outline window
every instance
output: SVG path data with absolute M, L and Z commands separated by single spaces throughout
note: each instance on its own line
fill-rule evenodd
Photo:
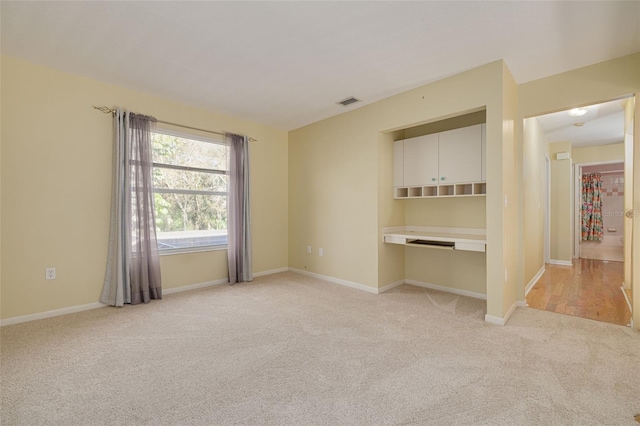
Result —
M 153 132 L 153 178 L 158 245 L 161 252 L 179 252 L 201 250 L 227 244 L 228 146 L 222 141 L 183 135 L 163 130 Z

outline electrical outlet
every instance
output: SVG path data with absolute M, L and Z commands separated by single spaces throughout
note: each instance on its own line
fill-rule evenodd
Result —
M 312 253 L 312 249 L 311 245 L 308 245 L 307 248 L 307 253 L 311 254 Z
M 45 279 L 48 280 L 55 280 L 56 278 L 56 269 L 54 268 L 46 268 L 45 275 Z
M 322 257 L 323 255 L 323 248 L 319 248 L 319 256 Z

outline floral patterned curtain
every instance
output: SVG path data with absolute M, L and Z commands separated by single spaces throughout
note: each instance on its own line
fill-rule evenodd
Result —
M 603 230 L 602 204 L 602 185 L 601 176 L 598 172 L 594 174 L 582 174 L 582 205 L 581 209 L 582 225 L 582 240 L 587 241 L 602 241 L 604 233 Z

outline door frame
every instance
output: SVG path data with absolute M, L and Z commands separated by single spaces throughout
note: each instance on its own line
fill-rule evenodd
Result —
M 544 260 L 545 264 L 550 264 L 550 230 L 551 208 L 551 161 L 549 155 L 545 153 L 545 188 L 546 192 L 545 197 L 544 222 Z

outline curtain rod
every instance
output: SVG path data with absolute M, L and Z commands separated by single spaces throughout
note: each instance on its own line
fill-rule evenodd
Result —
M 159 123 L 175 126 L 183 128 L 215 134 L 224 136 L 227 135 L 223 132 L 214 131 L 193 127 L 179 124 L 165 121 L 161 120 L 155 120 Z M 115 114 L 116 110 L 114 110 L 105 106 L 93 106 L 93 108 L 100 111 L 104 113 Z M 256 142 L 257 140 L 249 136 L 249 141 Z

